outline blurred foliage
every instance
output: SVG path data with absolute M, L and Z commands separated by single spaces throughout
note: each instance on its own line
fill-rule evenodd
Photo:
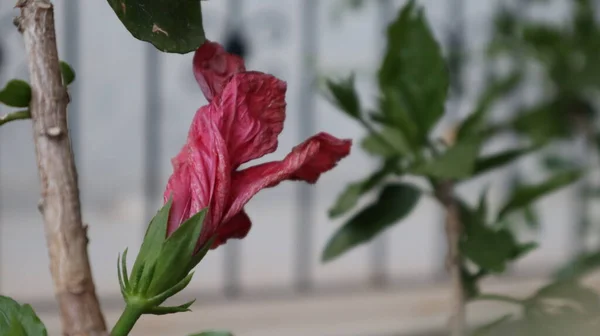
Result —
M 510 148 L 491 154 L 481 155 L 481 148 L 495 136 L 496 132 L 490 132 L 489 114 L 497 102 L 509 95 L 521 84 L 522 74 L 516 71 L 492 80 L 477 102 L 473 111 L 454 131 L 453 139 L 439 138 L 434 131 L 443 117 L 450 82 L 448 70 L 442 51 L 429 26 L 422 8 L 410 0 L 400 11 L 387 30 L 387 46 L 377 73 L 379 92 L 374 108 L 365 108 L 355 89 L 355 79 L 352 74 L 346 78 L 327 80 L 326 96 L 340 111 L 363 126 L 368 133 L 362 142 L 364 150 L 380 161 L 380 167 L 370 175 L 349 185 L 341 194 L 330 210 L 330 217 L 349 217 L 328 242 L 322 257 L 324 261 L 330 261 L 359 245 L 369 241 L 393 225 L 402 222 L 417 206 L 421 195 L 431 197 L 445 205 L 444 196 L 439 193 L 441 185 L 447 182 L 460 183 L 504 166 L 538 150 L 543 143 L 535 142 L 515 148 Z M 473 207 L 453 193 L 450 197 L 461 206 L 461 218 L 464 229 L 459 246 L 463 255 L 463 272 L 466 287 L 475 295 L 478 281 L 489 274 L 502 273 L 508 265 L 536 247 L 534 242 L 520 242 L 515 233 L 503 223 L 520 215 L 532 223 L 537 220 L 531 208 L 536 201 L 577 180 L 582 172 L 574 168 L 555 172 L 539 183 L 522 185 L 507 196 L 499 213 L 489 213 L 484 193 L 477 206 Z M 423 178 L 429 186 L 417 187 L 400 181 L 407 176 Z M 361 199 L 379 191 L 379 198 L 361 207 Z M 519 119 L 506 126 L 511 132 L 518 122 L 527 124 Z
M 513 61 L 514 68 L 544 90 L 541 97 L 519 110 L 515 118 L 504 126 L 539 144 L 560 142 L 572 148 L 577 147 L 577 139 L 584 141 L 587 153 L 574 161 L 573 155 L 550 148 L 541 159 L 541 166 L 551 173 L 565 169 L 584 168 L 591 173 L 599 168 L 597 160 L 600 150 L 598 122 L 598 95 L 600 91 L 600 63 L 596 60 L 600 47 L 600 23 L 597 18 L 599 9 L 592 0 L 575 0 L 570 2 L 571 7 L 565 19 L 558 22 L 542 21 L 529 18 L 519 11 L 502 8 L 495 17 L 494 34 L 488 49 L 490 61 L 507 58 Z M 597 220 L 591 217 L 589 209 L 596 200 L 594 190 L 600 190 L 596 182 L 587 175 L 586 180 L 578 190 L 577 199 L 579 219 L 574 221 L 574 229 L 578 232 L 580 240 L 576 256 L 555 273 L 561 278 L 576 277 L 589 273 L 600 265 L 597 261 L 600 248 L 597 244 L 590 246 L 587 241 L 590 236 L 597 236 L 600 228 Z M 539 11 L 558 2 L 547 0 L 535 5 Z M 537 78 L 532 69 L 542 73 L 542 78 Z
M 577 335 L 590 335 L 598 323 L 600 301 L 596 293 L 578 284 L 574 276 L 586 273 L 586 269 L 600 265 L 597 254 L 581 256 L 558 274 L 561 279 L 551 283 L 530 297 L 522 300 L 480 293 L 479 282 L 489 276 L 504 273 L 509 266 L 537 247 L 535 242 L 521 240 L 514 223 L 522 223 L 535 230 L 542 225 L 534 205 L 544 197 L 574 183 L 587 174 L 587 170 L 556 152 L 555 143 L 572 143 L 573 138 L 583 135 L 595 147 L 599 138 L 595 131 L 596 108 L 593 97 L 600 86 L 600 65 L 593 61 L 600 44 L 600 36 L 589 0 L 576 0 L 574 4 L 573 18 L 567 27 L 520 18 L 513 11 L 501 10 L 494 21 L 494 36 L 489 48 L 489 60 L 510 59 L 512 67 L 508 72 L 491 76 L 476 101 L 474 110 L 444 138 L 435 132 L 444 113 L 450 83 L 448 62 L 432 33 L 421 7 L 410 0 L 387 29 L 387 46 L 377 73 L 378 96 L 374 107 L 365 107 L 355 89 L 354 75 L 343 79 L 327 80 L 326 96 L 341 111 L 364 127 L 367 133 L 362 142 L 363 149 L 380 162 L 379 168 L 368 176 L 349 185 L 329 211 L 332 218 L 342 217 L 346 221 L 331 238 L 323 252 L 323 261 L 331 261 L 357 246 L 368 242 L 394 225 L 403 222 L 418 205 L 421 196 L 432 198 L 446 208 L 449 200 L 459 205 L 462 230 L 459 242 L 463 285 L 468 300 L 499 299 L 522 307 L 521 316 L 504 316 L 477 330 L 473 335 L 560 335 L 577 330 Z M 541 155 L 545 172 L 532 183 L 517 173 L 510 182 L 510 191 L 501 202 L 498 211 L 490 211 L 486 189 L 475 204 L 471 204 L 452 191 L 451 195 L 443 195 L 441 186 L 459 184 L 513 163 L 530 154 Z M 490 115 L 500 101 L 511 99 L 535 78 L 530 67 L 542 69 L 544 78 L 535 83 L 544 87 L 544 93 L 538 101 L 521 107 L 502 122 L 492 122 Z M 517 135 L 521 140 L 519 145 L 489 154 L 480 153 L 485 145 L 501 134 Z M 421 178 L 425 183 L 412 186 L 404 181 L 406 177 Z M 379 192 L 377 200 L 363 206 L 362 199 Z M 587 195 L 600 194 L 600 186 L 586 189 Z M 362 6 L 365 2 L 355 2 L 353 6 Z M 535 1 L 542 5 L 550 1 Z

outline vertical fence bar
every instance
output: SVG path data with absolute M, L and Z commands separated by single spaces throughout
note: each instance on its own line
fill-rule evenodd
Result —
M 314 132 L 315 126 L 315 115 L 314 111 L 315 99 L 313 90 L 316 79 L 316 69 L 318 58 L 318 26 L 319 0 L 299 0 L 301 7 L 301 24 L 300 51 L 302 58 L 300 64 L 300 81 L 298 110 L 302 116 L 299 120 L 299 134 L 302 141 Z M 297 242 L 295 256 L 295 286 L 297 291 L 306 291 L 312 288 L 312 267 L 311 263 L 312 249 L 312 242 L 314 210 L 313 196 L 315 192 L 305 183 L 298 183 L 297 188 L 297 194 L 298 200 L 296 218 L 296 233 L 293 241 Z
M 145 117 L 143 135 L 144 161 L 144 215 L 146 219 L 144 223 L 142 235 L 146 229 L 146 224 L 149 222 L 156 211 L 156 200 L 161 191 L 160 180 L 160 165 L 162 137 L 162 133 L 160 127 L 161 123 L 162 99 L 162 95 L 160 83 L 162 83 L 161 64 L 158 50 L 152 45 L 148 43 L 144 45 L 145 71 L 144 85 Z
M 371 270 L 370 281 L 372 287 L 385 287 L 389 281 L 388 267 L 390 250 L 389 252 L 389 237 L 385 235 L 380 235 L 370 246 L 370 266 Z M 394 14 L 393 0 L 378 0 L 377 23 L 376 21 L 377 27 L 376 32 L 379 43 L 380 53 L 385 52 L 386 45 L 386 30 L 387 26 Z
M 241 292 L 242 288 L 241 283 L 241 259 L 242 255 L 241 250 L 242 241 L 238 240 L 231 240 L 224 246 L 223 273 L 224 271 L 223 290 L 225 296 L 231 298 L 238 296 Z M 239 29 L 243 29 L 243 0 L 227 0 L 226 7 L 226 24 L 225 33 L 226 35 L 237 34 Z
M 450 79 L 449 102 L 447 112 L 450 122 L 451 133 L 456 126 L 457 119 L 459 121 L 459 104 L 463 94 L 464 88 L 463 77 L 463 69 L 465 30 L 465 15 L 464 0 L 448 0 L 449 9 L 447 16 L 448 34 L 445 36 L 447 49 L 446 59 L 449 69 Z M 441 224 L 436 239 L 436 246 L 440 246 L 438 255 L 439 261 L 438 260 L 439 279 L 446 279 L 446 256 L 447 244 L 444 221 L 445 221 L 445 214 L 442 214 Z

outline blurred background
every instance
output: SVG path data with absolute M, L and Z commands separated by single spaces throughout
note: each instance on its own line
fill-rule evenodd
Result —
M 366 245 L 329 264 L 320 264 L 320 254 L 328 238 L 343 221 L 330 221 L 326 213 L 344 186 L 374 170 L 375 162 L 357 146 L 338 168 L 324 175 L 315 187 L 287 182 L 252 199 L 247 208 L 254 225 L 248 237 L 211 252 L 199 267 L 194 280 L 180 300 L 196 296 L 195 312 L 169 317 L 144 317 L 132 335 L 169 335 L 197 329 L 227 328 L 239 335 L 341 335 L 356 336 L 428 335 L 445 326 L 448 295 L 444 267 L 445 245 L 442 210 L 432 201 L 425 199 L 405 222 L 387 231 L 375 244 Z M 69 122 L 78 169 L 84 220 L 89 226 L 89 250 L 98 293 L 112 325 L 122 305 L 115 267 L 118 253 L 129 247 L 131 257 L 142 240 L 147 222 L 161 205 L 163 189 L 171 172 L 170 160 L 180 149 L 195 111 L 206 102 L 195 81 L 191 69 L 192 55 L 161 54 L 149 45 L 132 38 L 105 1 L 55 0 L 59 54 L 77 71 L 77 80 L 72 84 Z M 362 101 L 367 105 L 375 103 L 376 84 L 374 74 L 385 46 L 384 30 L 404 1 L 380 0 L 215 0 L 203 2 L 204 22 L 208 37 L 245 56 L 247 68 L 271 73 L 287 81 L 287 117 L 277 152 L 258 161 L 282 158 L 292 147 L 320 130 L 342 138 L 360 139 L 365 131 L 327 102 L 318 90 L 322 77 L 346 76 L 354 70 Z M 29 121 L 19 121 L 0 130 L 0 293 L 33 305 L 55 335 L 59 329 L 41 219 L 36 209 L 39 196 L 38 178 Z M 449 57 L 454 82 L 445 120 L 448 125 L 464 117 L 472 108 L 489 74 L 509 67 L 506 61 L 491 60 L 487 49 L 498 36 L 498 13 L 511 14 L 507 17 L 561 24 L 571 19 L 573 1 L 419 0 L 437 37 Z M 505 277 L 489 284 L 502 290 L 528 292 L 593 239 L 598 230 L 582 235 L 575 224 L 595 208 L 581 209 L 577 196 L 579 186 L 575 185 L 545 199 L 536 205 L 541 228 L 523 233 L 538 241 L 541 247 L 523 259 Z M 0 84 L 13 77 L 28 78 L 22 40 L 11 22 L 16 13 L 10 1 L 0 3 Z M 540 173 L 539 160 L 534 157 L 461 186 L 459 193 L 476 200 L 485 185 L 493 185 L 492 199 L 503 196 L 518 173 L 521 179 Z M 500 119 L 547 94 L 541 69 L 533 68 L 523 88 L 497 106 L 494 115 Z M 557 151 L 568 154 L 571 161 L 585 161 L 590 155 L 585 141 L 577 141 Z M 477 304 L 469 313 L 474 320 L 497 315 L 496 305 Z M 498 139 L 498 147 L 518 140 L 509 137 Z

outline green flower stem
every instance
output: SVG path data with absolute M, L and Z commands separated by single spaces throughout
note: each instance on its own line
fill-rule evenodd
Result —
M 11 121 L 17 120 L 30 119 L 31 115 L 29 110 L 23 110 L 21 111 L 13 112 L 0 117 L 0 125 L 2 125 Z
M 127 303 L 125 309 L 121 315 L 119 319 L 113 328 L 111 332 L 111 336 L 127 336 L 131 331 L 136 323 L 143 313 L 144 309 L 141 305 Z

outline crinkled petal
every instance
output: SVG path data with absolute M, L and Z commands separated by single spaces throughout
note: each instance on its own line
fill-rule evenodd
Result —
M 210 115 L 206 110 L 212 108 L 208 106 L 199 110 L 196 114 L 188 137 L 188 141 L 181 151 L 173 160 L 174 171 L 165 190 L 165 201 L 173 194 L 174 196 L 173 209 L 184 207 L 185 211 L 172 211 L 169 218 L 169 227 L 168 234 L 172 233 L 181 223 L 204 208 L 209 207 L 209 212 L 204 222 L 201 238 L 205 240 L 215 232 L 222 218 L 228 197 L 230 185 L 231 171 L 226 145 Z M 186 195 L 181 191 L 184 184 L 188 186 Z M 176 196 L 184 194 L 186 198 Z
M 236 73 L 245 71 L 244 60 L 239 56 L 227 53 L 221 45 L 207 40 L 203 45 L 196 50 L 193 60 L 193 69 L 194 75 L 204 95 L 209 102 L 220 95 L 232 75 Z
M 219 120 L 219 128 L 227 144 L 228 150 L 232 160 L 232 168 L 236 169 L 241 164 L 273 152 L 277 149 L 277 139 L 283 128 L 286 107 L 285 96 L 287 86 L 285 82 L 278 79 L 274 76 L 258 72 L 247 72 L 234 75 L 225 88 L 219 102 L 220 106 L 212 110 L 218 114 L 214 118 Z
M 219 228 L 217 232 L 216 238 L 211 248 L 214 249 L 221 245 L 226 243 L 227 240 L 233 238 L 237 239 L 241 239 L 245 237 L 248 233 L 252 225 L 250 219 L 244 210 L 242 210 L 226 222 L 222 223 Z
M 349 154 L 352 140 L 342 140 L 325 133 L 319 133 L 297 146 L 282 161 L 270 162 L 256 166 L 234 173 L 232 180 L 232 188 L 230 204 L 225 220 L 231 218 L 240 211 L 247 202 L 261 189 L 272 187 L 284 180 L 301 180 L 311 183 L 315 183 L 321 174 L 335 167 L 336 163 Z

